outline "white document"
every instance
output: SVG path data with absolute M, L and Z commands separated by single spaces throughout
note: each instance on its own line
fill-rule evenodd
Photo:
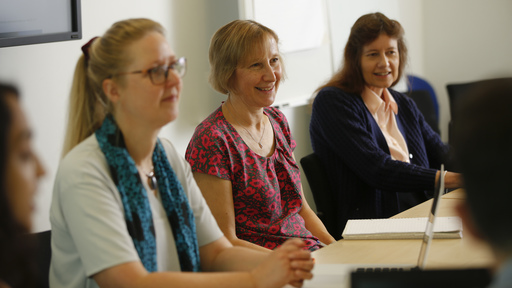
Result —
M 424 235 L 427 223 L 427 217 L 420 217 L 416 218 L 398 218 L 376 219 L 363 219 L 349 220 L 341 236 L 345 239 L 421 239 Z M 437 217 L 434 227 L 434 238 L 443 239 L 453 239 L 462 238 L 462 223 L 460 217 Z

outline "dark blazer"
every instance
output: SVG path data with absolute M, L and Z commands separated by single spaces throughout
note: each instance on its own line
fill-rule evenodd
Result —
M 392 160 L 385 138 L 373 117 L 359 95 L 349 94 L 336 87 L 328 87 L 321 90 L 314 100 L 310 128 L 310 134 L 313 149 L 325 166 L 333 192 L 334 200 L 338 203 L 339 235 L 341 234 L 348 219 L 387 218 L 418 204 L 430 198 L 435 185 L 435 175 L 448 153 L 448 148 L 441 140 L 438 134 L 432 130 L 412 100 L 399 92 L 389 89 L 398 106 L 397 123 L 406 142 L 410 155 L 410 163 Z

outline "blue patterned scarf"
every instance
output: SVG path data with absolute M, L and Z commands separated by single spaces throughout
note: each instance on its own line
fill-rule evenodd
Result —
M 128 230 L 140 258 L 147 271 L 152 272 L 157 271 L 157 257 L 155 233 L 147 192 L 142 184 L 138 171 L 133 160 L 127 151 L 122 133 L 117 126 L 112 115 L 108 115 L 101 126 L 95 133 L 99 145 L 107 160 L 111 173 L 112 178 L 121 196 L 124 208 L 125 218 Z M 155 175 L 158 180 L 158 187 L 161 197 L 174 237 L 182 271 L 199 271 L 199 254 L 194 217 L 183 188 L 179 181 L 168 160 L 160 140 L 158 140 L 155 146 L 152 157 Z

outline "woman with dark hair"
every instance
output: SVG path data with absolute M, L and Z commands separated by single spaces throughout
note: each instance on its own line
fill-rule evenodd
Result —
M 338 204 L 337 219 L 341 219 L 336 236 L 341 234 L 348 219 L 371 218 L 386 218 L 412 207 L 430 198 L 429 190 L 433 190 L 439 176 L 439 169 L 448 152 L 448 148 L 428 125 L 412 100 L 400 93 L 391 89 L 401 78 L 407 59 L 407 50 L 404 39 L 404 31 L 399 22 L 390 19 L 380 13 L 362 15 L 353 26 L 345 49 L 342 67 L 326 84 L 320 87 L 314 100 L 310 129 L 310 134 L 314 152 L 319 156 L 327 171 L 334 199 Z M 447 188 L 455 188 L 463 185 L 459 173 L 447 172 L 444 183 Z
M 34 286 L 33 264 L 30 257 L 32 251 L 26 237 L 21 237 L 32 229 L 31 215 L 34 206 L 33 201 L 39 178 L 44 175 L 44 170 L 31 147 L 31 131 L 24 113 L 19 102 L 18 91 L 12 86 L 0 84 L 0 287 L 30 287 Z

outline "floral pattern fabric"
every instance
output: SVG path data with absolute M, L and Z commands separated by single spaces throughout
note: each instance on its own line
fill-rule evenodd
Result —
M 298 214 L 302 207 L 300 172 L 292 153 L 296 145 L 293 139 L 285 117 L 280 111 L 272 107 L 265 108 L 264 113 L 269 119 L 274 132 L 275 142 L 275 152 L 269 157 L 263 157 L 253 152 L 230 123 L 225 119 L 220 106 L 197 127 L 186 151 L 186 158 L 189 162 L 194 172 L 207 174 L 231 181 L 235 214 L 236 230 L 236 236 L 240 239 L 245 240 L 270 249 L 276 248 L 289 238 L 300 238 L 306 242 L 306 249 L 315 250 L 319 248 L 319 240 L 305 228 L 304 219 Z

